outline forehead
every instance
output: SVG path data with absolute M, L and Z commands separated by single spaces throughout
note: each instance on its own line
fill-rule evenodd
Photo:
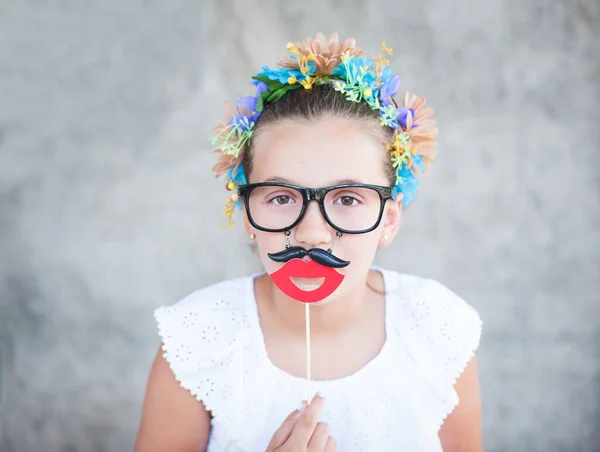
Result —
M 356 121 L 324 119 L 316 121 L 288 121 L 264 126 L 257 135 L 253 147 L 253 164 L 250 178 L 252 183 L 264 181 L 271 178 L 282 178 L 296 184 L 311 187 L 318 187 L 330 185 L 342 180 L 353 180 L 363 183 L 387 185 L 384 165 L 386 152 L 383 145 L 369 132 L 367 128 Z

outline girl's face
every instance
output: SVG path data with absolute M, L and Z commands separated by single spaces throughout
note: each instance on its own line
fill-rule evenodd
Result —
M 266 182 L 283 182 L 309 188 L 317 188 L 346 183 L 360 183 L 389 186 L 384 165 L 386 156 L 382 145 L 360 122 L 340 119 L 324 119 L 312 122 L 288 121 L 265 125 L 256 136 L 253 146 L 253 163 L 249 183 Z M 329 299 L 342 297 L 355 289 L 359 284 L 363 284 L 368 271 L 372 264 L 378 246 L 390 243 L 399 228 L 401 211 L 400 200 L 387 200 L 380 226 L 371 232 L 360 234 L 344 234 L 333 247 L 333 255 L 351 262 L 347 267 L 336 269 L 346 277 L 342 283 L 330 297 L 318 304 L 326 303 Z M 335 240 L 336 232 L 325 220 L 316 201 L 310 201 L 302 221 L 291 230 L 290 241 L 292 246 L 299 246 L 306 249 L 315 248 L 329 249 Z M 248 233 L 255 234 L 260 256 L 266 272 L 270 274 L 281 268 L 283 264 L 275 262 L 268 257 L 268 253 L 276 253 L 284 250 L 286 242 L 284 233 L 263 232 L 252 227 L 245 215 L 245 227 Z M 291 280 L 302 290 L 313 290 L 319 287 L 323 280 L 317 279 Z

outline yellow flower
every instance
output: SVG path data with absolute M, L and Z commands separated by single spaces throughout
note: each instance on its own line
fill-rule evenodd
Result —
M 385 41 L 383 41 L 382 44 L 382 53 L 384 53 L 384 52 L 390 55 L 394 54 L 392 49 L 387 47 Z
M 393 52 L 392 49 L 387 47 L 384 40 L 381 47 L 380 55 L 374 58 L 375 66 L 376 80 L 377 87 L 380 87 L 381 83 L 381 79 L 382 71 L 384 67 L 389 66 L 389 60 L 385 59 L 384 54 L 392 55 Z
M 231 191 L 235 189 L 236 187 L 235 183 L 231 181 L 227 184 L 227 190 Z
M 372 95 L 372 89 L 370 88 L 365 88 L 363 92 L 364 96 L 369 97 Z
M 310 60 L 309 56 L 300 56 L 299 67 L 299 69 L 303 75 L 308 76 L 308 75 L 310 71 L 309 60 Z
M 297 83 L 298 80 L 297 80 L 295 76 L 290 76 L 287 81 L 288 81 L 288 84 L 292 85 Z
M 309 90 L 312 88 L 313 80 L 312 78 L 308 78 L 300 82 L 304 89 Z
M 298 44 L 295 44 L 291 42 L 288 42 L 287 46 L 286 44 L 286 49 L 287 49 L 291 56 L 295 56 L 297 57 L 299 53 Z

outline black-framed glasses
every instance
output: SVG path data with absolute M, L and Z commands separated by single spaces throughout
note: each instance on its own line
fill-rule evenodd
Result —
M 320 188 L 307 188 L 289 184 L 264 182 L 260 183 L 242 185 L 238 187 L 238 195 L 242 198 L 245 205 L 249 221 L 256 229 L 268 232 L 281 232 L 291 229 L 301 221 L 305 213 L 308 203 L 313 200 L 318 202 L 322 214 L 329 225 L 342 233 L 355 234 L 367 233 L 378 227 L 382 217 L 386 201 L 392 198 L 392 188 L 384 186 L 365 184 L 344 184 Z

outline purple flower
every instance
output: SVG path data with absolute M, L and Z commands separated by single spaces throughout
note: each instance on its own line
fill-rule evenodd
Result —
M 399 109 L 398 107 L 398 115 L 397 120 L 400 125 L 405 128 L 407 127 L 407 118 L 409 111 L 411 114 L 412 118 L 414 118 L 415 111 L 412 109 L 408 109 L 404 107 L 400 107 Z M 417 124 L 413 123 L 412 125 L 413 127 L 417 126 Z
M 256 86 L 256 90 L 255 97 L 256 97 L 260 96 L 262 92 L 266 92 L 268 91 L 268 87 L 267 86 L 264 82 L 255 80 L 250 83 Z
M 236 102 L 236 106 L 239 113 L 241 113 L 242 108 L 243 109 L 249 112 L 255 112 L 256 110 L 257 98 L 253 96 L 243 96 L 245 97 L 240 97 Z
M 397 75 L 393 75 L 388 78 L 386 82 L 381 86 L 380 95 L 380 100 L 384 106 L 390 105 L 392 104 L 391 99 L 397 92 L 400 86 L 400 77 Z
M 251 124 L 255 122 L 258 117 L 260 116 L 260 112 L 256 112 L 256 106 L 257 98 L 250 96 L 245 96 L 240 98 L 236 102 L 236 106 L 237 114 L 233 116 L 229 122 L 231 124 L 235 124 L 243 130 L 241 131 L 245 131 L 249 129 Z M 242 113 L 241 109 L 244 109 L 245 112 L 250 112 L 250 114 L 246 114 Z
M 251 82 L 256 88 L 255 96 L 246 96 L 238 98 L 236 105 L 237 114 L 230 120 L 230 124 L 235 124 L 245 132 L 250 126 L 253 123 L 257 120 L 261 113 L 257 111 L 257 101 L 262 92 L 269 91 L 267 86 L 264 82 L 256 81 Z M 244 112 L 249 114 L 241 113 Z

